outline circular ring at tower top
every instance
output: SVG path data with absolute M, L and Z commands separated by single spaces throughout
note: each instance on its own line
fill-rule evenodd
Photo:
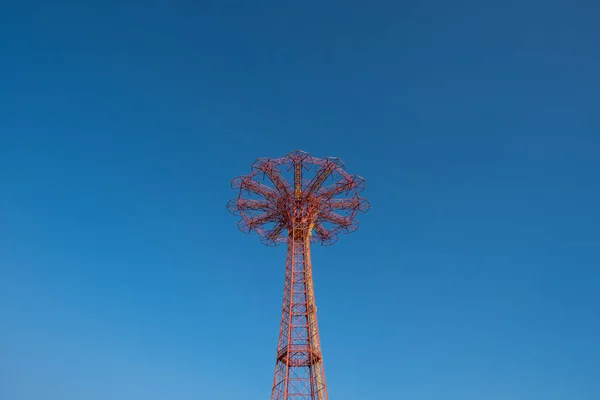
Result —
M 243 232 L 255 232 L 259 234 L 262 242 L 268 245 L 277 245 L 288 241 L 290 237 L 301 237 L 312 242 L 328 245 L 335 243 L 340 233 L 351 233 L 358 228 L 357 214 L 367 212 L 370 206 L 367 199 L 359 196 L 365 186 L 365 180 L 357 175 L 351 175 L 345 172 L 343 162 L 336 157 L 316 158 L 301 150 L 296 150 L 281 158 L 260 158 L 252 164 L 250 173 L 232 180 L 232 188 L 238 191 L 238 196 L 228 202 L 227 207 L 230 212 L 241 217 L 238 225 Z

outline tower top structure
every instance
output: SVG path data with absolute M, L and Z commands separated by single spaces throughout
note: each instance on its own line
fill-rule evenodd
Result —
M 351 233 L 358 228 L 357 214 L 369 210 L 368 200 L 360 196 L 365 184 L 364 179 L 357 175 L 351 175 L 344 171 L 344 165 L 340 159 L 332 157 L 316 158 L 303 151 L 296 150 L 281 158 L 260 158 L 252 165 L 250 174 L 232 180 L 232 188 L 238 191 L 238 197 L 229 201 L 227 206 L 230 212 L 241 217 L 238 226 L 245 233 L 256 232 L 264 244 L 272 246 L 287 242 L 291 235 L 298 236 L 306 236 L 310 242 L 330 245 L 336 242 L 340 233 Z

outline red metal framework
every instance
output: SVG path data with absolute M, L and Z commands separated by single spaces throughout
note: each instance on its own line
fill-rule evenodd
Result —
M 252 165 L 251 173 L 234 179 L 231 186 L 239 192 L 238 197 L 228 202 L 228 209 L 234 214 L 242 216 L 238 226 L 244 232 L 257 232 L 265 245 L 277 245 L 286 242 L 288 246 L 282 316 L 271 400 L 324 400 L 328 399 L 317 320 L 310 256 L 310 243 L 332 244 L 336 242 L 339 233 L 350 233 L 358 228 L 357 213 L 368 211 L 369 202 L 358 195 L 364 188 L 364 178 L 347 174 L 343 169 L 343 163 L 337 158 L 315 158 L 302 151 L 293 151 L 281 159 L 261 158 Z

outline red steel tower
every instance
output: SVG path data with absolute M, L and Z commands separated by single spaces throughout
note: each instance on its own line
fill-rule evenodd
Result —
M 368 201 L 358 195 L 364 188 L 364 178 L 347 174 L 343 169 L 343 163 L 337 158 L 315 158 L 302 151 L 295 151 L 282 158 L 261 158 L 252 165 L 250 174 L 233 179 L 232 187 L 239 192 L 238 197 L 228 202 L 228 209 L 234 214 L 242 216 L 238 226 L 245 233 L 253 231 L 259 234 L 264 244 L 273 245 L 284 243 L 288 245 L 282 314 L 271 400 L 328 400 L 328 396 L 318 329 L 310 256 L 310 243 L 334 244 L 339 233 L 350 233 L 358 228 L 357 213 L 367 211 L 369 207 Z

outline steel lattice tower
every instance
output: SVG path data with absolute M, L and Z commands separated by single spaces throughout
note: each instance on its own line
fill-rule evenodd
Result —
M 336 158 L 317 159 L 302 151 L 295 151 L 282 158 L 261 158 L 252 165 L 251 173 L 233 180 L 232 187 L 239 192 L 238 197 L 228 202 L 228 209 L 234 214 L 242 216 L 238 226 L 245 233 L 253 231 L 259 234 L 264 244 L 273 245 L 284 243 L 288 245 L 282 315 L 271 400 L 328 400 L 328 396 L 318 329 L 310 254 L 310 243 L 334 244 L 339 233 L 350 233 L 358 228 L 357 213 L 367 211 L 369 207 L 368 201 L 358 195 L 364 188 L 364 178 L 347 174 L 343 169 L 343 163 Z

